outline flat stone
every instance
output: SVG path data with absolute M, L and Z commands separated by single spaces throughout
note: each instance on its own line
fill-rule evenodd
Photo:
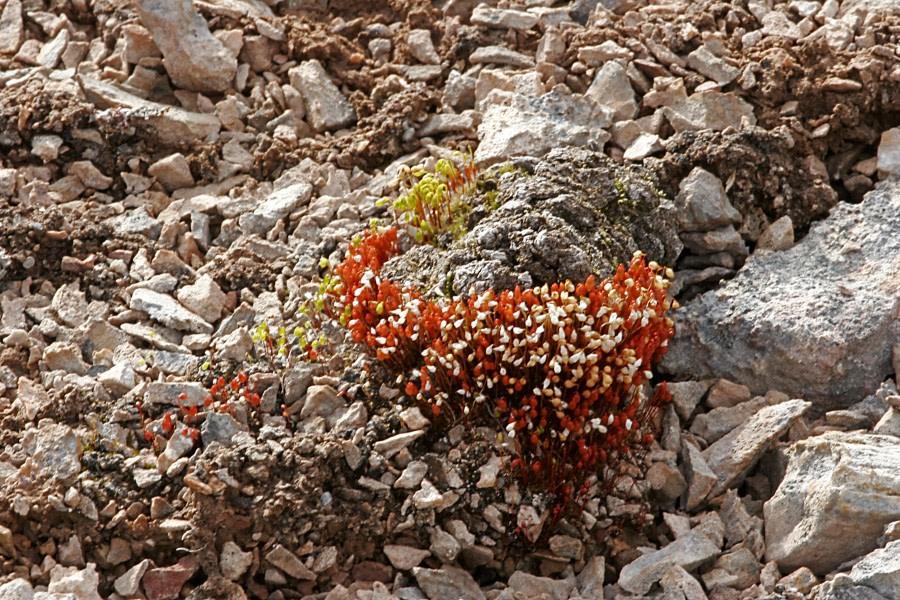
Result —
M 426 462 L 413 460 L 409 463 L 399 477 L 394 483 L 393 487 L 404 489 L 414 489 L 420 486 L 428 470 L 428 466 Z
M 86 374 L 89 366 L 82 360 L 80 348 L 71 342 L 54 342 L 45 348 L 43 354 L 43 359 L 49 370 L 63 370 L 69 373 L 74 373 L 80 375 Z
M 413 496 L 413 502 L 417 509 L 440 508 L 443 504 L 443 496 L 439 490 L 430 482 L 426 479 L 422 479 L 419 490 Z
M 431 136 L 441 134 L 473 130 L 476 124 L 476 120 L 474 116 L 474 111 L 467 111 L 463 114 L 445 113 L 439 113 L 431 115 L 422 126 L 418 133 L 420 137 Z
M 26 456 L 30 458 L 34 467 L 43 471 L 44 475 L 62 482 L 67 482 L 81 471 L 81 459 L 82 447 L 81 443 L 71 427 L 46 420 L 41 420 L 37 428 L 29 427 L 21 435 L 21 443 Z
M 605 579 L 605 558 L 602 556 L 591 556 L 586 562 L 584 567 L 578 575 L 576 580 L 578 587 L 578 591 L 582 597 L 587 599 L 603 597 L 603 587 Z
M 168 327 L 176 329 L 208 334 L 213 332 L 213 327 L 198 315 L 185 308 L 170 296 L 144 288 L 135 290 L 128 307 L 146 312 L 150 317 Z
M 685 381 L 683 382 L 670 382 L 667 387 L 672 396 L 672 402 L 678 415 L 682 421 L 687 422 L 704 396 L 710 388 L 710 381 Z
M 330 429 L 334 426 L 341 415 L 339 410 L 345 407 L 346 403 L 331 386 L 325 385 L 311 385 L 307 391 L 306 398 L 300 411 L 300 416 L 301 420 L 317 417 L 324 417 L 326 424 Z
M 307 120 L 311 128 L 316 132 L 329 131 L 352 125 L 356 122 L 357 116 L 352 106 L 333 82 L 317 59 L 305 61 L 298 66 L 290 69 L 288 73 L 291 84 L 302 96 L 307 109 Z
M 713 254 L 722 252 L 739 256 L 747 256 L 749 252 L 743 239 L 733 226 L 729 225 L 711 231 L 690 233 L 682 233 L 681 238 L 687 250 L 695 254 L 702 255 Z
M 410 570 L 419 565 L 426 557 L 430 556 L 430 551 L 402 545 L 393 545 L 389 544 L 384 546 L 383 551 L 391 563 L 396 569 L 406 571 Z
M 608 40 L 596 46 L 585 46 L 578 49 L 577 59 L 589 67 L 598 67 L 608 61 L 619 59 L 630 60 L 634 57 L 634 53 L 630 50 L 621 46 L 612 40 Z
M 265 557 L 268 562 L 291 577 L 302 580 L 315 581 L 317 575 L 305 566 L 294 554 L 279 544 L 276 544 L 271 551 L 268 552 Z
M 452 563 L 458 555 L 461 549 L 459 542 L 450 534 L 439 527 L 434 527 L 431 532 L 430 537 L 431 543 L 429 548 L 432 555 L 443 563 L 446 564 Z
M 803 37 L 803 34 L 799 27 L 790 20 L 784 12 L 780 11 L 771 11 L 761 19 L 763 25 L 762 32 L 768 36 L 775 36 L 784 37 L 796 41 Z
M 144 396 L 144 401 L 151 404 L 177 406 L 180 402 L 184 407 L 202 406 L 208 393 L 207 389 L 197 382 L 157 382 L 148 383 Z
M 763 408 L 744 423 L 707 448 L 702 454 L 711 470 L 717 475 L 717 481 L 708 496 L 713 498 L 731 487 L 738 486 L 772 443 L 786 433 L 790 426 L 811 407 L 812 403 L 796 399 Z
M 660 581 L 660 585 L 664 593 L 671 594 L 676 598 L 688 600 L 707 600 L 707 596 L 700 582 L 679 565 L 672 565 Z
M 597 72 L 585 95 L 593 99 L 598 104 L 607 108 L 612 111 L 614 120 L 619 121 L 633 119 L 637 114 L 638 107 L 630 80 L 626 73 L 626 69 L 619 62 L 611 61 L 604 64 Z
M 516 51 L 500 46 L 493 45 L 491 46 L 480 46 L 470 55 L 469 59 L 472 64 L 492 64 L 505 65 L 517 68 L 526 68 L 534 66 L 534 59 Z
M 198 92 L 224 92 L 230 88 L 237 70 L 237 58 L 210 31 L 206 22 L 189 0 L 136 0 L 134 4 L 142 25 L 146 27 L 163 56 L 163 65 L 176 87 Z
M 659 109 L 678 134 L 683 131 L 697 131 L 707 129 L 721 131 L 729 127 L 740 128 L 743 119 L 750 125 L 756 125 L 756 119 L 751 105 L 737 96 L 723 93 L 713 90 L 699 91 L 680 102 Z
M 208 414 L 201 427 L 201 437 L 204 447 L 216 441 L 224 447 L 230 447 L 236 444 L 241 433 L 247 431 L 247 427 L 238 422 L 231 415 L 224 413 L 213 412 Z
M 24 579 L 14 579 L 0 586 L 0 599 L 7 600 L 33 600 L 34 596 L 34 592 L 30 583 Z M 0 20 L 0 28 L 3 25 L 2 20 Z M 0 37 L 1 42 L 3 37 Z
M 621 569 L 618 583 L 621 588 L 633 594 L 646 595 L 654 584 L 660 581 L 673 566 L 679 566 L 686 570 L 690 570 L 708 561 L 715 559 L 720 554 L 720 547 L 700 529 L 694 529 L 688 534 L 678 539 L 661 549 L 641 556 Z
M 888 598 L 878 593 L 873 589 L 869 587 L 856 585 L 849 575 L 842 573 L 837 573 L 834 578 L 819 585 L 814 590 L 816 600 L 893 600 L 893 598 Z
M 419 586 L 425 593 L 430 600 L 486 600 L 485 596 L 475 581 L 469 573 L 457 567 L 446 566 L 441 569 L 427 569 L 417 567 L 413 568 L 413 574 Z
M 492 454 L 486 463 L 479 468 L 479 479 L 476 483 L 476 488 L 481 489 L 493 489 L 496 485 L 498 475 L 502 466 L 502 461 L 497 455 Z
M 276 191 L 271 194 L 250 213 L 246 213 L 239 218 L 239 223 L 243 232 L 247 234 L 263 234 L 269 231 L 280 220 L 285 218 L 296 210 L 309 203 L 313 190 L 310 184 L 303 182 L 299 182 Z
M 159 568 L 148 569 L 142 579 L 143 587 L 146 594 L 147 600 L 176 600 L 185 584 L 196 572 L 198 568 L 198 562 L 195 556 L 186 556 L 173 565 Z
M 37 57 L 37 63 L 41 66 L 50 69 L 56 68 L 70 40 L 70 33 L 68 29 L 63 28 L 49 41 L 45 43 Z
M 708 412 L 697 415 L 690 427 L 690 431 L 703 439 L 710 444 L 716 441 L 746 421 L 761 409 L 771 404 L 766 398 L 761 396 L 733 406 L 726 406 L 715 408 Z
M 426 433 L 422 430 L 415 431 L 397 434 L 389 438 L 374 443 L 373 449 L 386 458 L 391 458 L 410 444 L 417 439 L 421 437 Z
M 808 235 L 787 251 L 753 254 L 736 276 L 716 290 L 697 297 L 673 314 L 676 332 L 660 368 L 678 378 L 720 377 L 745 385 L 758 395 L 772 389 L 815 401 L 822 412 L 845 406 L 873 392 L 892 371 L 892 346 L 900 336 L 900 322 L 895 317 L 900 305 L 900 238 L 900 182 L 882 182 L 859 204 L 838 204 L 827 219 L 813 224 Z
M 503 96 L 503 104 L 494 102 L 488 107 L 478 128 L 478 136 L 481 141 L 474 155 L 476 163 L 486 166 L 506 160 L 514 156 L 541 156 L 553 148 L 561 146 L 586 146 L 592 144 L 602 147 L 610 135 L 601 129 L 611 123 L 611 116 L 609 112 L 591 101 L 577 97 L 551 92 L 536 98 L 513 92 Z
M 662 144 L 658 135 L 650 133 L 642 132 L 633 141 L 624 152 L 623 159 L 631 161 L 640 161 L 647 157 L 664 149 Z
M 533 28 L 539 22 L 539 17 L 533 13 L 512 9 L 500 9 L 491 7 L 484 4 L 480 4 L 472 11 L 471 18 L 472 24 L 495 28 L 505 28 L 523 31 Z
M 227 541 L 223 546 L 219 560 L 219 567 L 222 573 L 222 576 L 229 580 L 234 581 L 238 580 L 247 570 L 253 562 L 253 552 L 243 552 L 240 547 L 232 541 Z
M 69 164 L 67 170 L 68 174 L 78 177 L 84 185 L 88 188 L 99 190 L 104 190 L 110 187 L 114 181 L 112 178 L 105 175 L 89 160 L 81 160 Z
M 163 145 L 172 146 L 210 138 L 219 132 L 222 123 L 213 115 L 188 111 L 178 107 L 148 101 L 127 92 L 114 84 L 89 78 L 84 76 L 80 82 L 88 100 L 99 107 L 113 109 L 123 109 L 118 112 L 131 122 L 148 126 Z
M 63 139 L 56 135 L 37 135 L 32 138 L 31 147 L 31 153 L 46 162 L 55 161 L 59 154 L 59 151 L 63 144 Z
M 788 463 L 784 477 L 772 498 L 764 505 L 767 560 L 776 560 L 783 572 L 805 566 L 818 574 L 828 573 L 839 565 L 874 549 L 885 525 L 900 518 L 900 496 L 896 492 L 900 487 L 900 445 L 894 437 L 858 433 L 829 432 L 797 442 L 787 450 Z
M 735 80 L 740 74 L 740 69 L 731 65 L 715 55 L 704 46 L 700 46 L 688 55 L 687 60 L 687 65 L 708 78 L 713 80 L 722 85 L 725 85 Z

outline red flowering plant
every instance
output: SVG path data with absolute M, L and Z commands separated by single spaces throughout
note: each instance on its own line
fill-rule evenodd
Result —
M 391 227 L 369 230 L 349 248 L 346 258 L 332 269 L 325 310 L 348 328 L 354 341 L 370 346 L 379 360 L 406 379 L 405 393 L 427 407 L 437 420 L 491 421 L 499 425 L 514 456 L 508 466 L 529 490 L 550 493 L 558 512 L 585 491 L 591 475 L 611 472 L 622 459 L 652 442 L 654 418 L 660 407 L 671 399 L 662 383 L 652 398 L 645 398 L 639 390 L 652 377 L 651 366 L 662 356 L 675 330 L 666 313 L 672 306 L 666 292 L 672 272 L 636 253 L 628 267 L 621 265 L 613 276 L 598 283 L 594 275 L 579 283 L 567 281 L 533 288 L 471 293 L 466 297 L 427 299 L 417 290 L 380 277 L 383 264 L 401 252 L 398 237 L 405 220 L 399 217 Z M 423 222 L 431 239 L 442 224 L 453 222 L 453 216 L 433 220 L 429 213 L 414 209 L 416 217 L 407 222 L 421 231 Z

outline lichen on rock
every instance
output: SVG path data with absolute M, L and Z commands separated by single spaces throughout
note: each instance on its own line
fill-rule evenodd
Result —
M 467 234 L 443 247 L 419 246 L 386 264 L 383 271 L 387 278 L 415 286 L 432 294 L 466 294 L 473 286 L 477 291 L 511 289 L 517 285 L 528 287 L 564 280 L 581 281 L 592 273 L 607 276 L 639 250 L 661 264 L 673 264 L 682 247 L 677 232 L 674 204 L 659 192 L 651 175 L 640 167 L 623 167 L 601 154 L 586 149 L 567 148 L 553 150 L 542 159 L 522 159 L 514 163 L 516 169 L 499 169 L 487 172 L 488 185 L 478 189 L 483 202 L 474 201 L 476 208 L 470 213 Z

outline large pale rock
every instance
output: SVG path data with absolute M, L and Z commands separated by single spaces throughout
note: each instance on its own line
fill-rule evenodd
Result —
M 536 97 L 515 93 L 504 93 L 494 92 L 494 101 L 489 105 L 478 128 L 479 145 L 474 157 L 478 164 L 486 166 L 509 159 L 514 156 L 542 156 L 552 149 L 562 146 L 573 146 L 580 147 L 592 145 L 600 147 L 609 139 L 609 134 L 602 129 L 611 123 L 610 112 L 589 99 L 576 96 L 568 96 L 553 92 Z
M 317 132 L 329 131 L 352 125 L 356 122 L 357 115 L 352 106 L 335 84 L 331 80 L 327 73 L 318 60 L 313 59 L 304 62 L 288 72 L 291 85 L 302 95 L 307 111 L 307 119 L 311 128 Z
M 643 555 L 624 567 L 620 573 L 618 583 L 621 588 L 636 595 L 646 595 L 654 584 L 661 580 L 673 566 L 679 566 L 688 571 L 716 558 L 720 552 L 720 546 L 703 531 L 697 528 L 659 550 Z
M 734 279 L 692 301 L 674 314 L 677 332 L 661 365 L 663 370 L 684 378 L 723 377 L 746 386 L 759 395 L 772 388 L 817 402 L 817 412 L 844 407 L 873 392 L 892 371 L 891 354 L 893 345 L 900 336 L 900 219 L 900 182 L 883 182 L 859 204 L 838 204 L 827 219 L 812 226 L 810 233 L 795 246 L 782 252 L 754 254 Z
M 217 134 L 221 127 L 221 122 L 214 115 L 191 112 L 178 107 L 148 101 L 131 94 L 110 83 L 84 77 L 81 82 L 85 95 L 90 102 L 102 108 L 123 109 L 116 112 L 133 124 L 146 127 L 165 145 L 176 145 L 196 142 Z
M 788 463 L 785 476 L 774 495 L 764 506 L 767 560 L 777 561 L 783 573 L 805 565 L 818 574 L 827 573 L 842 563 L 874 549 L 885 524 L 900 518 L 900 444 L 895 437 L 856 433 L 830 432 L 795 443 L 788 451 Z
M 703 451 L 703 456 L 709 467 L 717 475 L 717 481 L 710 491 L 708 497 L 712 498 L 741 483 L 749 471 L 757 462 L 772 443 L 786 433 L 793 422 L 807 411 L 811 403 L 796 399 L 764 408 L 750 418 L 741 426 L 733 430 Z
M 900 598 L 900 541 L 894 541 L 881 548 L 874 551 L 867 555 L 860 561 L 854 565 L 850 573 L 850 577 L 856 584 L 872 588 L 886 598 Z
M 198 13 L 189 0 L 135 0 L 133 4 L 143 25 L 147 28 L 163 55 L 163 64 L 176 87 L 198 92 L 224 92 L 230 87 L 237 70 L 237 58 L 210 32 L 206 22 Z

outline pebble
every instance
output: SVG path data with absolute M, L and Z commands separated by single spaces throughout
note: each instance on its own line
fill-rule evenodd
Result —
M 186 158 L 182 153 L 174 153 L 160 159 L 148 167 L 148 174 L 153 177 L 170 192 L 177 190 L 181 188 L 190 187 L 194 185 L 194 179 Z
M 302 96 L 307 110 L 307 119 L 311 128 L 316 132 L 329 131 L 355 124 L 357 116 L 355 110 L 332 81 L 318 60 L 312 59 L 302 63 L 288 72 L 291 84 Z
M 315 581 L 317 575 L 304 565 L 299 558 L 281 545 L 277 543 L 265 556 L 266 561 L 270 564 L 279 569 L 294 579 Z
M 414 567 L 413 574 L 419 586 L 425 593 L 430 600 L 487 600 L 478 585 L 469 573 L 457 567 L 446 566 L 441 569 L 430 569 Z
M 407 35 L 407 43 L 414 58 L 424 64 L 436 65 L 440 63 L 440 58 L 435 49 L 431 36 L 431 32 L 426 29 L 413 29 Z
M 408 571 L 419 565 L 424 559 L 432 554 L 427 550 L 401 545 L 387 544 L 382 548 L 385 554 L 391 563 L 397 570 Z
M 444 501 L 443 496 L 439 490 L 429 481 L 423 478 L 420 485 L 420 489 L 413 494 L 412 499 L 415 507 L 419 509 L 438 508 L 442 506 Z
M 128 307 L 145 312 L 153 319 L 168 327 L 192 332 L 209 334 L 213 332 L 213 327 L 201 317 L 185 308 L 170 296 L 144 288 L 135 290 Z
M 470 19 L 473 24 L 496 28 L 506 28 L 524 31 L 533 28 L 539 22 L 539 17 L 533 13 L 512 9 L 500 9 L 490 7 L 484 4 L 479 4 L 472 13 Z
M 403 449 L 410 445 L 414 441 L 424 435 L 426 431 L 420 430 L 397 434 L 389 438 L 374 443 L 373 449 L 386 458 L 390 459 Z

